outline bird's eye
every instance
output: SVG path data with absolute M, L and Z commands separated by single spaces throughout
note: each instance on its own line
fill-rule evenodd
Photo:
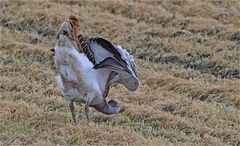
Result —
M 67 31 L 64 30 L 63 33 L 63 35 L 68 35 Z

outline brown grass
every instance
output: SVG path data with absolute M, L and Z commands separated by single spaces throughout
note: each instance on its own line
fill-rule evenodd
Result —
M 127 1 L 122 0 L 110 1 L 61 1 L 55 0 L 48 2 L 40 1 L 36 2 L 24 1 L 0 1 L 0 12 L 0 75 L 0 145 L 7 145 L 150 145 L 240 145 L 240 87 L 240 32 L 239 28 L 240 22 L 240 5 L 238 1 L 177 0 L 167 1 L 143 1 L 139 0 Z M 127 106 L 126 111 L 118 115 L 108 116 L 99 113 L 92 109 L 91 114 L 92 122 L 87 123 L 81 106 L 77 106 L 79 124 L 73 125 L 70 120 L 71 116 L 66 103 L 55 84 L 54 77 L 56 73 L 53 67 L 50 49 L 54 47 L 56 33 L 61 23 L 72 14 L 79 16 L 81 33 L 91 36 L 103 37 L 117 44 L 121 44 L 129 50 L 135 56 L 141 83 L 140 88 L 135 92 L 129 92 L 119 84 L 111 87 L 108 99 L 115 99 Z

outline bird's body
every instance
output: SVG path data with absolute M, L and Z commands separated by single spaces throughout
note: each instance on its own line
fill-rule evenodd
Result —
M 107 76 L 100 72 L 102 71 L 93 69 L 93 63 L 88 60 L 87 56 L 83 53 L 79 53 L 76 49 L 72 47 L 69 48 L 58 46 L 55 49 L 55 58 L 58 71 L 59 74 L 56 78 L 57 83 L 58 87 L 62 87 L 60 89 L 62 93 L 67 100 L 72 101 L 70 100 L 86 102 L 90 100 L 94 102 L 91 104 L 96 104 L 100 103 L 103 98 L 101 95 L 101 90 L 99 86 L 100 83 L 99 83 L 97 78 L 103 78 Z M 91 93 L 93 97 L 89 97 L 88 93 Z M 98 98 L 94 100 L 94 96 Z M 99 99 L 100 96 L 101 99 Z
M 122 106 L 113 100 L 106 102 L 106 98 L 111 84 L 115 83 L 119 83 L 123 84 L 126 88 L 133 91 L 137 89 L 138 85 L 138 80 L 135 68 L 135 64 L 132 56 L 124 49 L 120 46 L 116 46 L 112 44 L 106 40 L 101 38 L 91 38 L 89 39 L 81 35 L 73 36 L 77 33 L 72 31 L 76 30 L 74 23 L 70 18 L 63 23 L 58 33 L 58 41 L 56 47 L 54 48 L 55 52 L 55 63 L 58 73 L 56 77 L 56 81 L 59 88 L 63 96 L 70 102 L 69 106 L 73 117 L 73 120 L 76 121 L 75 118 L 73 102 L 81 102 L 85 103 L 85 111 L 88 119 L 89 119 L 88 112 L 88 107 L 93 107 L 97 110 L 101 112 L 107 114 L 111 114 L 118 113 L 122 110 Z

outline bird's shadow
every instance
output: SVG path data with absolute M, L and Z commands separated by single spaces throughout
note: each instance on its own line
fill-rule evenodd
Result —
M 91 110 L 90 119 L 90 121 L 87 121 L 86 116 L 83 111 L 83 108 L 79 108 L 77 113 L 79 113 L 76 116 L 77 122 L 76 124 L 86 123 L 90 123 L 92 122 L 96 124 L 99 124 L 111 122 L 114 117 L 114 115 L 106 115 L 99 113 L 94 113 L 97 111 Z M 70 121 L 70 122 L 74 123 L 71 118 Z
M 97 115 L 96 117 L 96 115 L 92 117 L 92 121 L 95 123 L 100 123 L 98 124 L 105 123 L 112 121 L 113 116 L 111 115 Z

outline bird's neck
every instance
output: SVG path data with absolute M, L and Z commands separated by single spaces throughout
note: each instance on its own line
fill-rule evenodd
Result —
M 92 106 L 96 109 L 96 110 L 100 112 L 108 115 L 115 114 L 119 112 L 119 109 L 116 107 L 114 107 L 107 103 L 106 99 L 103 99 L 105 100 L 101 103 L 97 105 Z

